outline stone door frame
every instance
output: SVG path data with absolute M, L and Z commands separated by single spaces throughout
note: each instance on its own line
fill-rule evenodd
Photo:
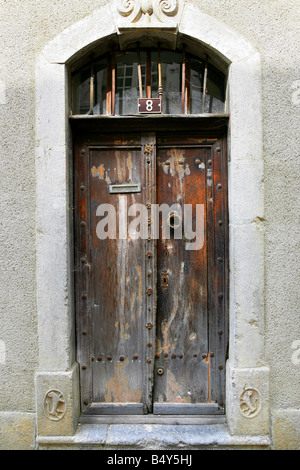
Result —
M 161 11 L 155 16 L 139 7 L 136 19 L 113 5 L 103 6 L 87 17 L 60 33 L 44 47 L 36 61 L 36 170 L 37 192 L 37 295 L 39 350 L 39 369 L 36 374 L 37 435 L 71 435 L 75 432 L 80 414 L 78 365 L 75 360 L 75 319 L 73 287 L 72 171 L 72 140 L 69 122 L 70 94 L 68 64 L 74 59 L 93 49 L 96 44 L 114 34 L 118 35 L 121 42 L 146 28 L 148 34 L 176 39 L 178 33 L 191 38 L 229 64 L 228 95 L 227 99 L 230 122 L 228 141 L 229 163 L 228 176 L 230 259 L 229 340 L 229 358 L 227 362 L 226 395 L 226 416 L 229 429 L 233 435 L 265 435 L 269 433 L 269 369 L 265 361 L 264 316 L 264 182 L 261 97 L 261 67 L 260 54 L 248 41 L 225 25 L 188 4 L 181 4 L 171 15 Z M 53 412 L 54 399 L 57 404 Z

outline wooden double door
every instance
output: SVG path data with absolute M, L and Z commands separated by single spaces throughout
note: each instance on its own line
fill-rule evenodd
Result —
M 75 141 L 74 179 L 75 219 L 75 276 L 77 336 L 77 359 L 80 365 L 82 412 L 94 414 L 172 414 L 187 415 L 224 413 L 225 371 L 227 336 L 227 273 L 228 269 L 227 173 L 225 138 L 197 133 L 151 133 L 133 132 L 124 134 L 92 135 L 83 134 Z

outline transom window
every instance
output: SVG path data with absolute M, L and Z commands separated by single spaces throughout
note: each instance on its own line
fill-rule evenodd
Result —
M 208 58 L 200 59 L 189 54 L 184 51 L 137 49 L 138 50 L 125 52 L 113 51 L 108 55 L 94 60 L 73 74 L 73 91 L 72 114 L 111 115 L 135 115 L 139 113 L 138 98 L 161 98 L 161 112 L 168 115 L 189 114 L 223 114 L 225 110 L 225 96 L 226 76 L 210 63 Z

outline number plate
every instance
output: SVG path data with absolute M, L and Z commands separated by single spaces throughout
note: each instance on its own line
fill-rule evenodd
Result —
M 144 113 L 148 114 L 153 113 L 158 114 L 156 113 L 161 113 L 161 98 L 140 98 L 138 101 L 138 112 L 140 113 Z

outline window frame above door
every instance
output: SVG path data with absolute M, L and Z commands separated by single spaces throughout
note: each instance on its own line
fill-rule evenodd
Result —
M 184 43 L 179 49 L 171 50 L 162 47 L 150 48 L 132 47 L 124 51 L 118 50 L 114 44 L 105 55 L 87 57 L 84 65 L 72 67 L 72 98 L 71 115 L 100 115 L 115 116 L 139 114 L 138 98 L 152 99 L 157 98 L 161 100 L 159 113 L 180 115 L 225 114 L 226 102 L 227 70 L 219 70 L 213 63 L 208 53 L 202 53 L 199 57 L 189 52 L 187 47 Z M 136 105 L 133 97 L 128 109 L 123 111 L 125 88 L 135 93 Z M 130 67 L 131 73 L 128 77 L 123 76 L 126 70 L 120 76 L 122 69 L 122 60 L 125 67 Z M 98 99 L 98 75 L 101 82 L 100 99 Z M 171 92 L 168 88 L 170 83 L 174 82 L 175 77 L 175 87 Z M 174 77 L 172 67 L 167 67 L 171 62 L 176 68 Z M 129 80 L 131 84 L 134 76 L 134 86 L 126 85 Z M 197 84 L 193 83 L 197 75 Z M 173 112 L 168 111 L 170 106 Z M 152 77 L 157 76 L 157 81 Z M 123 86 L 119 87 L 122 80 Z M 194 102 L 199 101 L 195 106 Z

